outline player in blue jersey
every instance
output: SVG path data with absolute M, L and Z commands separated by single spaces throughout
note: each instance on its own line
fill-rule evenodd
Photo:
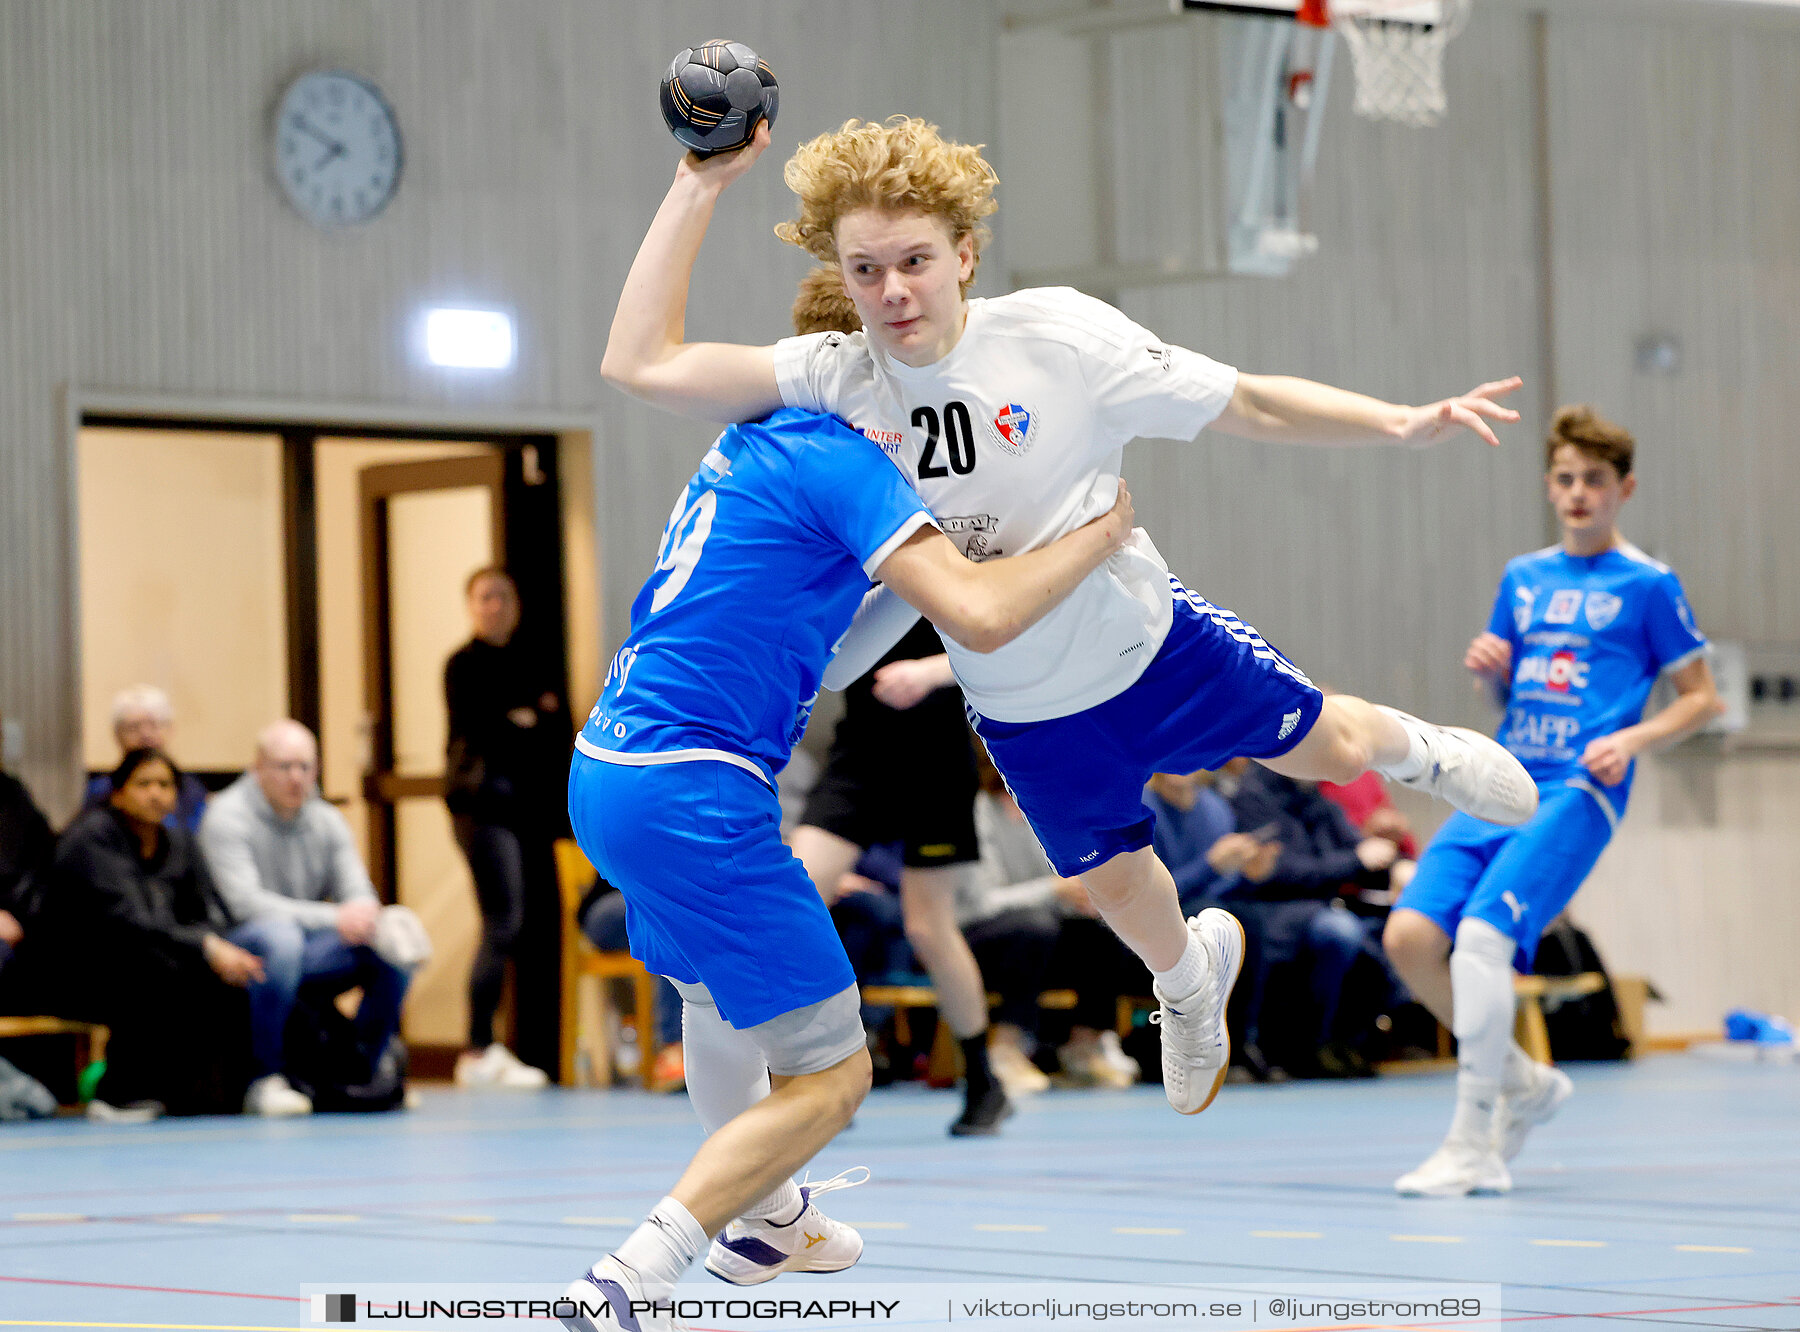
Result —
M 1531 1060 L 1513 1041 L 1513 968 L 1528 972 L 1542 931 L 1577 892 L 1623 816 L 1638 754 L 1691 733 L 1723 710 L 1706 659 L 1706 648 L 1675 573 L 1625 541 L 1617 526 L 1619 511 L 1635 490 L 1633 438 L 1585 405 L 1557 411 L 1546 443 L 1548 497 L 1562 528 L 1561 544 L 1511 560 L 1501 580 L 1487 629 L 1471 642 L 1464 664 L 1491 689 L 1505 713 L 1498 737 L 1539 784 L 1537 814 L 1521 827 L 1501 828 L 1456 813 L 1433 839 L 1385 927 L 1385 948 L 1413 994 L 1456 1034 L 1459 1044 L 1457 1106 L 1445 1144 L 1395 1184 L 1401 1194 L 1452 1196 L 1510 1189 L 1508 1166 L 1532 1127 L 1547 1120 L 1573 1091 L 1567 1075 Z M 1678 691 L 1675 701 L 1648 720 L 1640 720 L 1652 685 L 1666 672 Z
M 838 1271 L 857 1261 L 863 1244 L 855 1231 L 822 1215 L 811 1199 L 855 1179 L 796 1186 L 790 1176 L 848 1123 L 872 1076 L 852 970 L 821 897 L 780 837 L 775 778 L 806 725 L 826 666 L 875 578 L 910 603 L 952 640 L 979 654 L 1011 642 L 1123 545 L 1134 525 L 1130 497 L 1121 484 L 1111 511 L 1047 547 L 1015 558 L 974 565 L 938 529 L 916 493 L 876 446 L 837 418 L 786 408 L 722 433 L 671 512 L 651 576 L 632 605 L 631 628 L 577 741 L 569 779 L 570 820 L 583 851 L 625 897 L 632 952 L 652 971 L 669 977 L 683 996 L 685 1066 L 689 1095 L 709 1137 L 671 1192 L 628 1239 L 569 1288 L 569 1298 L 609 1301 L 619 1328 L 668 1328 L 670 1318 L 632 1305 L 663 1300 L 711 1236 L 707 1270 L 735 1284 L 758 1284 L 786 1271 Z M 589 1332 L 598 1324 L 583 1315 L 564 1323 Z

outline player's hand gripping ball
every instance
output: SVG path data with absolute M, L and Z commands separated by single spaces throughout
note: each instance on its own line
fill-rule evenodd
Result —
M 741 42 L 717 39 L 678 52 L 660 84 L 660 104 L 664 119 L 677 140 L 701 158 L 733 151 L 748 144 L 761 122 L 775 123 L 778 107 L 778 85 L 770 67 Z

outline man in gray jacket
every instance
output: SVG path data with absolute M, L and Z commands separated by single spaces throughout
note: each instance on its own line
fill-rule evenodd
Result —
M 245 1112 L 270 1115 L 309 1113 L 312 1104 L 285 1077 L 284 1032 L 302 983 L 312 993 L 332 997 L 359 986 L 363 992 L 356 1023 L 358 1041 L 373 1066 L 397 1028 L 409 973 L 382 958 L 372 946 L 381 907 L 345 820 L 318 792 L 318 748 L 312 732 L 296 721 L 273 722 L 258 735 L 254 767 L 209 803 L 198 834 L 201 847 L 223 899 L 238 924 L 227 937 L 263 960 L 266 979 L 249 986 L 253 1051 L 259 1071 L 246 1096 Z

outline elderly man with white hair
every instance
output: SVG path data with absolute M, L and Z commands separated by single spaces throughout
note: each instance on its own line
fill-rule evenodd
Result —
M 285 1074 L 284 1032 L 302 985 L 320 996 L 335 996 L 357 986 L 364 991 L 356 1021 L 358 1039 L 371 1070 L 397 1029 L 409 972 L 377 953 L 374 943 L 382 909 L 344 817 L 317 791 L 318 747 L 312 732 L 294 720 L 272 723 L 257 736 L 255 766 L 213 799 L 200 826 L 200 844 L 222 897 L 238 924 L 227 937 L 263 960 L 266 978 L 249 986 L 253 1051 L 259 1071 L 246 1096 L 245 1112 L 274 1115 L 309 1113 L 311 1100 L 291 1086 Z
M 120 690 L 112 700 L 112 726 L 122 755 L 141 748 L 170 752 L 169 735 L 174 719 L 173 707 L 167 693 L 153 684 L 135 684 Z M 167 822 L 170 826 L 179 825 L 191 834 L 198 831 L 208 800 L 207 788 L 192 773 L 182 773 L 178 781 L 177 803 Z M 84 795 L 83 810 L 105 806 L 112 793 L 111 778 L 106 773 L 91 777 Z

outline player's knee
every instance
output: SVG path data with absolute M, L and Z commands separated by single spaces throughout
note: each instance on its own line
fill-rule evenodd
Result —
M 1395 966 L 1403 972 L 1440 964 L 1447 960 L 1450 940 L 1434 924 L 1416 912 L 1396 911 L 1390 915 L 1385 925 L 1382 938 L 1383 949 Z
M 839 1125 L 848 1124 L 872 1087 L 872 1062 L 867 1048 L 859 1048 L 848 1057 L 819 1075 L 821 1082 L 822 1113 Z

